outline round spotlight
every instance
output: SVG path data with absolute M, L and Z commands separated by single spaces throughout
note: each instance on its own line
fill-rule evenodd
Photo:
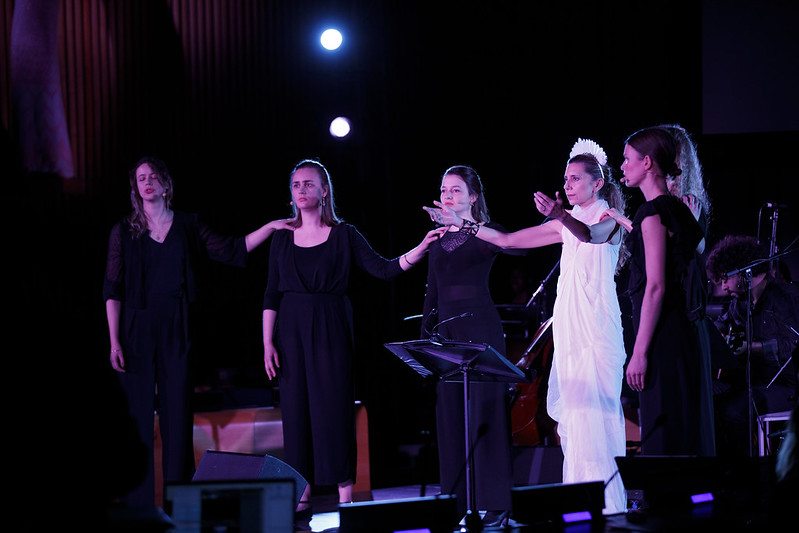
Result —
M 339 30 L 333 29 L 326 29 L 321 35 L 320 42 L 323 47 L 328 50 L 336 50 L 342 45 L 343 37 Z
M 338 117 L 331 121 L 329 129 L 331 135 L 338 138 L 344 138 L 350 133 L 351 129 L 350 121 L 344 117 Z

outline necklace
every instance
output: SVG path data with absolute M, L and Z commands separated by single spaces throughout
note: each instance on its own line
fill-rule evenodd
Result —
M 163 242 L 171 226 L 173 218 L 173 213 L 168 210 L 161 216 L 157 222 L 150 220 L 148 222 L 148 227 L 150 231 L 151 238 L 159 243 Z

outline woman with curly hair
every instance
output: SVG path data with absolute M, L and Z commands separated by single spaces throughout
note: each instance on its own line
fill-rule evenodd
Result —
M 103 290 L 110 338 L 110 361 L 126 392 L 132 416 L 137 420 L 139 433 L 149 448 L 149 462 L 145 481 L 125 497 L 127 503 L 138 506 L 152 506 L 155 502 L 153 449 L 154 429 L 154 410 L 159 413 L 163 455 L 164 482 L 185 482 L 191 479 L 194 468 L 192 435 L 193 415 L 190 406 L 192 386 L 189 373 L 191 348 L 191 317 L 198 290 L 198 266 L 207 259 L 244 268 L 248 253 L 266 240 L 276 229 L 289 227 L 286 220 L 273 221 L 247 235 L 236 238 L 219 235 L 198 219 L 197 215 L 173 210 L 171 204 L 174 192 L 174 183 L 165 163 L 155 157 L 145 157 L 138 161 L 129 173 L 131 213 L 111 229 Z

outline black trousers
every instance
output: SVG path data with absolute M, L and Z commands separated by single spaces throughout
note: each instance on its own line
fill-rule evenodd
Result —
M 157 301 L 146 310 L 126 310 L 123 319 L 123 346 L 127 372 L 118 375 L 128 399 L 131 416 L 136 420 L 142 440 L 149 448 L 147 475 L 143 483 L 123 498 L 129 506 L 152 506 L 155 502 L 154 437 L 154 415 L 158 412 L 162 451 L 163 483 L 191 481 L 194 470 L 193 441 L 193 412 L 191 406 L 191 385 L 189 358 L 190 344 L 187 323 L 187 306 L 179 299 L 168 298 Z

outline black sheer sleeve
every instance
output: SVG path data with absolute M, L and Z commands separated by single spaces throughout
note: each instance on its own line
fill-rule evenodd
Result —
M 103 286 L 103 297 L 104 301 L 111 299 L 122 301 L 124 300 L 125 290 L 124 277 L 125 279 L 124 261 L 122 249 L 122 223 L 117 223 L 112 228 L 109 239 L 108 248 L 107 261 Z

